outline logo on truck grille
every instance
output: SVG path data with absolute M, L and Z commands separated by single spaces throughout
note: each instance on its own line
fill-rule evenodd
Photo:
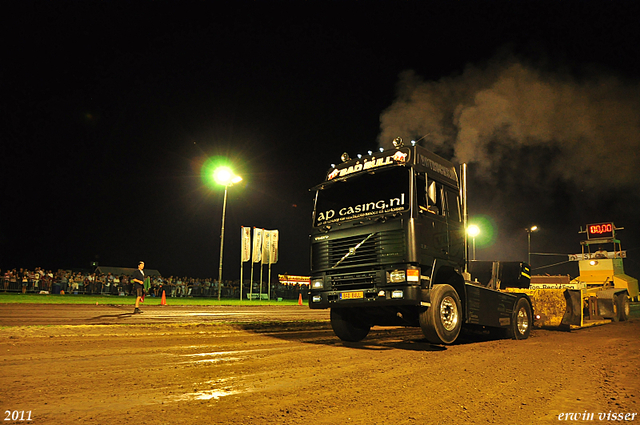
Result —
M 375 235 L 375 232 L 370 234 L 355 246 L 349 248 L 348 252 L 331 268 L 335 268 L 350 256 L 355 255 L 357 249 L 373 236 Z

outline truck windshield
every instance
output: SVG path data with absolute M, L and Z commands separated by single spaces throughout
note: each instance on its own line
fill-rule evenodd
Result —
M 389 169 L 353 177 L 345 181 L 338 182 L 328 185 L 325 189 L 319 190 L 314 215 L 314 227 L 346 221 L 378 216 L 386 213 L 406 211 L 410 205 L 410 173 L 408 168 L 402 167 L 396 167 Z

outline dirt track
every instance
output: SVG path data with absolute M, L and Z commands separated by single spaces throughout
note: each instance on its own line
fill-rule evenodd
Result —
M 447 347 L 433 346 L 423 340 L 419 329 L 375 328 L 365 342 L 354 344 L 341 343 L 330 330 L 327 311 L 312 311 L 302 307 L 262 307 L 257 310 L 236 311 L 240 308 L 196 308 L 168 307 L 148 308 L 144 316 L 132 316 L 116 307 L 72 306 L 29 306 L 0 304 L 0 324 L 1 400 L 2 411 L 31 411 L 32 424 L 88 423 L 93 424 L 133 423 L 138 424 L 247 424 L 262 423 L 285 424 L 460 424 L 493 423 L 508 424 L 557 423 L 560 413 L 594 413 L 593 421 L 567 421 L 607 423 L 599 420 L 598 413 L 640 413 L 639 402 L 640 319 L 570 332 L 535 330 L 526 341 L 496 340 L 462 343 Z M 24 324 L 42 324 L 50 316 L 71 326 L 13 326 L 16 317 Z M 638 416 L 622 423 L 640 423 Z
M 305 306 L 280 306 L 276 307 L 260 306 L 244 306 L 240 307 L 224 306 L 213 307 L 191 306 L 141 306 L 142 314 L 133 315 L 133 301 L 130 305 L 84 305 L 36 304 L 24 305 L 20 307 L 16 304 L 0 304 L 0 326 L 41 325 L 122 325 L 145 324 L 194 323 L 242 322 L 265 321 L 328 320 L 329 316 L 329 310 L 312 310 Z

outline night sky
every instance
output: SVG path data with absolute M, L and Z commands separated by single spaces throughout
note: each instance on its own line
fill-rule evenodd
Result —
M 217 278 L 223 191 L 207 184 L 200 171 L 207 158 L 226 157 L 244 181 L 229 189 L 224 252 L 224 279 L 238 279 L 240 268 L 240 225 L 280 230 L 280 259 L 271 272 L 308 275 L 312 196 L 308 189 L 322 180 L 328 167 L 345 151 L 353 155 L 389 145 L 393 136 L 416 140 L 454 162 L 467 161 L 470 167 L 469 202 L 471 218 L 494 225 L 476 240 L 478 259 L 526 260 L 528 227 L 536 223 L 541 229 L 532 235 L 532 252 L 569 254 L 580 252 L 580 226 L 609 220 L 626 229 L 617 233 L 628 253 L 627 274 L 640 278 L 640 171 L 639 3 L 630 1 L 440 1 L 264 1 L 242 2 L 96 1 L 2 2 L 1 149 L 0 268 L 87 268 L 93 260 L 104 266 L 134 267 L 140 259 L 163 274 Z M 540 273 L 577 275 L 577 263 L 536 270 Z M 566 261 L 566 257 L 533 256 L 534 268 Z

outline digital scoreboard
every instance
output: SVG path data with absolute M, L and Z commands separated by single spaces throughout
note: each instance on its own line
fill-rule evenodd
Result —
M 587 225 L 587 239 L 594 239 L 613 238 L 614 234 L 615 226 L 611 221 L 606 223 L 592 224 Z

